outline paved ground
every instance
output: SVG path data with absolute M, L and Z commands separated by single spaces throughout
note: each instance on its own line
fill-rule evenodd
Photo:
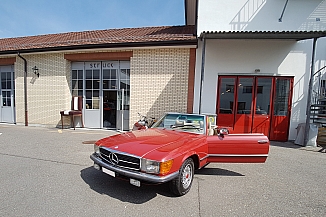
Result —
M 188 194 L 182 197 L 175 197 L 170 193 L 167 185 L 134 187 L 126 182 L 111 177 L 92 168 L 92 162 L 89 157 L 93 150 L 93 141 L 117 132 L 102 130 L 86 130 L 78 129 L 74 130 L 66 129 L 62 131 L 55 128 L 29 127 L 0 124 L 0 216 L 133 216 L 326 216 L 326 153 L 317 152 L 321 148 L 306 148 L 287 143 L 272 143 L 268 160 L 265 164 L 211 164 L 204 169 L 196 173 L 192 188 Z

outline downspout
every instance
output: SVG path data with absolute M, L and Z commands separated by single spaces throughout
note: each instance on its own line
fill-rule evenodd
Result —
M 311 68 L 309 84 L 308 90 L 306 114 L 305 132 L 304 137 L 304 145 L 307 146 L 308 142 L 309 133 L 310 129 L 310 119 L 311 107 L 310 109 L 311 101 L 311 95 L 313 83 L 314 74 L 315 58 L 316 43 L 318 38 L 314 38 L 313 43 L 312 57 L 311 64 Z
M 23 57 L 21 56 L 19 52 L 18 51 L 18 55 L 22 60 L 23 58 L 24 64 L 24 98 L 25 114 L 25 126 L 28 126 L 28 117 L 27 100 L 27 60 Z
M 202 95 L 204 79 L 204 75 L 205 61 L 205 55 L 206 45 L 206 41 L 205 34 L 203 34 L 203 43 L 202 54 L 201 71 L 201 80 L 200 87 L 199 104 L 199 114 L 201 114 Z

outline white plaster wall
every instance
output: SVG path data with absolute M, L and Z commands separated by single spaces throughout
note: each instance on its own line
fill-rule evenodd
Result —
M 254 31 L 258 30 L 265 31 L 281 31 L 285 30 L 289 31 L 294 30 L 326 30 L 326 0 L 289 0 L 284 12 L 282 19 L 282 22 L 279 22 L 286 0 L 205 0 L 199 0 L 198 9 L 198 35 L 204 31 Z
M 201 113 L 216 113 L 216 103 L 217 79 L 219 74 L 228 75 L 262 75 L 285 76 L 294 76 L 294 86 L 292 102 L 292 110 L 289 139 L 293 141 L 296 137 L 296 128 L 299 123 L 305 122 L 306 114 L 305 116 L 309 81 L 310 75 L 310 70 L 313 40 L 307 40 L 299 42 L 293 41 L 271 40 L 206 40 L 206 51 L 204 69 L 205 74 L 202 95 L 202 102 Z M 201 70 L 202 50 L 203 42 L 199 40 L 199 46 L 197 50 L 197 60 L 195 80 L 194 101 L 194 112 L 199 113 L 200 78 Z M 315 71 L 324 66 L 325 66 L 326 54 L 325 48 L 326 44 L 326 39 L 319 39 L 317 45 L 315 67 Z M 259 73 L 254 72 L 255 69 L 260 69 Z

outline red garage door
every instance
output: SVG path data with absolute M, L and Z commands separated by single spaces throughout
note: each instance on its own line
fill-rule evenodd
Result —
M 219 76 L 218 83 L 217 112 L 217 124 L 220 126 L 227 126 L 235 133 L 262 133 L 269 137 L 271 140 L 282 141 L 286 141 L 288 137 L 288 132 L 290 116 L 291 100 L 293 78 L 285 77 L 243 76 Z

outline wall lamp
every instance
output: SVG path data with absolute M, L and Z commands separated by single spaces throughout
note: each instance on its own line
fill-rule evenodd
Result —
M 32 69 L 33 69 L 35 76 L 36 74 L 38 78 L 39 76 L 38 69 L 35 65 Z

